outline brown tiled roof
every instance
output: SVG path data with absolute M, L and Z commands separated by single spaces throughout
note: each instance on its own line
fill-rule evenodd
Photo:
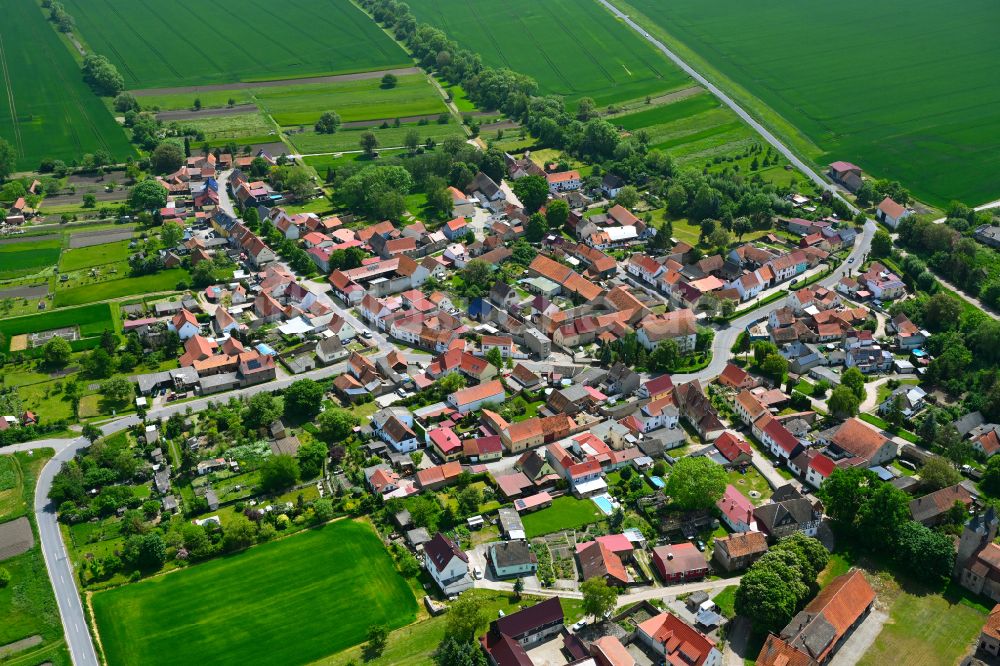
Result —
M 761 532 L 744 532 L 732 534 L 726 537 L 714 540 L 716 547 L 723 546 L 726 550 L 731 558 L 737 558 L 749 555 L 766 552 L 768 549 L 766 536 Z
M 856 418 L 851 418 L 843 423 L 831 440 L 842 449 L 856 456 L 870 460 L 881 447 L 888 441 L 885 437 Z

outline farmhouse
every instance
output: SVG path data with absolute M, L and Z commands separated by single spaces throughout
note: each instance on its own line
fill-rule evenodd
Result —
M 424 544 L 424 566 L 443 594 L 447 596 L 460 594 L 473 586 L 473 580 L 469 573 L 469 566 L 468 557 L 457 544 L 439 532 L 428 542 Z

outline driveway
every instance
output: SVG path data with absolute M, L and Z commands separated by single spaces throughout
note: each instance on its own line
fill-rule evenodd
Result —
M 889 616 L 884 612 L 876 608 L 871 611 L 867 618 L 854 630 L 829 662 L 828 666 L 852 666 L 858 663 L 877 638 Z

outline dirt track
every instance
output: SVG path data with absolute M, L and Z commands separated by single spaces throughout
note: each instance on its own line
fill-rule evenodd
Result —
M 38 285 L 17 287 L 3 290 L 0 290 L 0 300 L 13 298 L 38 299 L 47 295 L 48 291 L 48 284 Z
M 130 91 L 137 97 L 152 95 L 164 95 L 247 89 L 318 83 L 330 83 L 380 78 L 389 72 L 398 76 L 423 73 L 421 69 L 417 67 L 402 68 L 337 75 L 268 81 L 181 87 L 136 90 Z
M 249 113 L 255 113 L 259 110 L 255 104 L 243 104 L 230 107 L 203 109 L 197 111 L 191 110 L 176 110 L 159 112 L 156 115 L 157 120 L 166 122 L 198 119 L 202 118 L 235 115 Z
M 72 234 L 69 243 L 69 247 L 75 249 L 130 239 L 133 234 L 133 227 L 125 227 L 120 229 L 113 229 L 89 232 L 83 232 Z

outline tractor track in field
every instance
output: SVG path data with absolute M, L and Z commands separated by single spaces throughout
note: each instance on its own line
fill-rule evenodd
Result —
M 390 73 L 399 76 L 415 74 L 422 74 L 422 69 L 415 67 L 409 67 L 334 75 L 312 77 L 280 79 L 264 81 L 163 88 L 154 88 L 133 90 L 129 91 L 137 97 L 150 96 L 184 94 L 194 94 L 206 92 L 255 89 L 260 88 L 354 81 L 378 78 Z
M 0 67 L 2 67 L 3 75 L 7 91 L 8 101 L 11 113 L 11 119 L 17 151 L 19 156 L 23 157 L 24 153 L 23 141 L 21 136 L 13 91 L 12 81 L 9 74 L 2 36 L 0 36 Z

